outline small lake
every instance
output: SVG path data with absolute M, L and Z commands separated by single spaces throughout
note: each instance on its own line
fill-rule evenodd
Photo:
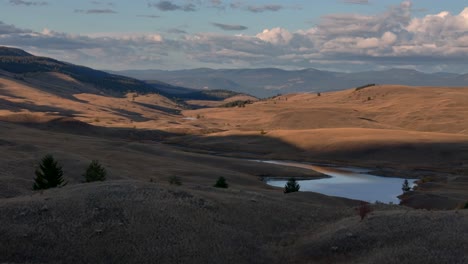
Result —
M 368 169 L 356 168 L 332 167 L 327 166 L 293 162 L 267 161 L 260 161 L 258 162 L 270 163 L 280 165 L 297 167 L 309 169 L 328 175 L 330 178 L 317 179 L 313 180 L 298 180 L 300 187 L 300 191 L 308 191 L 320 193 L 331 196 L 336 196 L 372 202 L 381 201 L 379 202 L 399 204 L 398 195 L 402 194 L 402 185 L 405 179 L 399 178 L 384 177 L 370 174 Z M 269 179 L 266 183 L 271 186 L 284 187 L 288 180 L 279 180 Z M 416 185 L 412 183 L 417 179 L 407 179 L 411 187 Z

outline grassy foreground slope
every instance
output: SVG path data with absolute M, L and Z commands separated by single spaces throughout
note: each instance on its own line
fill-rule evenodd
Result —
M 103 183 L 74 185 L 34 195 L 0 200 L 0 261 L 18 263 L 228 263 L 466 263 L 468 246 L 468 211 L 427 212 L 400 208 L 378 209 L 361 222 L 352 208 L 325 196 L 301 193 L 283 195 L 238 189 L 219 190 L 212 187 L 170 187 L 156 183 L 147 183 L 139 181 L 112 181 Z

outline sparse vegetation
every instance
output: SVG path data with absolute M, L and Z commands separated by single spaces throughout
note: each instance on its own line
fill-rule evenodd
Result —
M 356 88 L 355 87 L 355 91 L 358 91 L 365 88 L 374 86 L 377 84 L 367 84 L 365 85 L 360 86 Z
M 169 183 L 172 185 L 176 185 L 178 186 L 182 185 L 182 182 L 180 178 L 176 176 L 171 176 L 169 179 Z
M 37 190 L 46 189 L 64 186 L 65 184 L 63 177 L 63 171 L 61 166 L 57 162 L 52 155 L 48 154 L 43 157 L 40 164 L 38 169 L 36 169 L 35 174 L 36 175 L 35 182 L 32 189 Z
M 107 173 L 105 169 L 97 160 L 93 160 L 89 165 L 86 170 L 82 177 L 84 177 L 86 182 L 103 181 L 107 180 L 106 179 L 106 175 Z
M 261 135 L 265 135 L 269 132 L 266 132 L 263 128 L 260 132 Z
M 284 193 L 288 193 L 297 192 L 300 190 L 300 186 L 294 178 L 290 178 L 286 184 L 284 188 Z
M 219 177 L 214 186 L 214 187 L 221 188 L 228 188 L 228 183 L 227 183 L 225 178 L 221 176 L 222 177 Z
M 371 212 L 373 211 L 368 202 L 366 202 L 362 201 L 357 209 L 361 221 Z

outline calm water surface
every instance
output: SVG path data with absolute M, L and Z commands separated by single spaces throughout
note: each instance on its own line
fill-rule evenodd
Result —
M 300 191 L 309 191 L 321 193 L 326 195 L 343 197 L 371 202 L 379 201 L 386 203 L 392 202 L 398 204 L 399 202 L 398 195 L 402 194 L 402 186 L 404 179 L 398 178 L 384 177 L 376 175 L 368 174 L 369 170 L 360 168 L 331 167 L 292 162 L 266 161 L 259 161 L 261 162 L 287 166 L 299 167 L 314 170 L 332 177 L 330 178 L 312 180 L 301 180 L 297 182 L 300 184 Z M 286 180 L 277 180 L 269 179 L 266 184 L 278 187 L 284 187 Z M 417 179 L 408 179 L 410 186 L 414 185 L 413 182 Z

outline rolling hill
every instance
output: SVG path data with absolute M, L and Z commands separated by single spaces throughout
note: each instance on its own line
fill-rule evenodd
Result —
M 27 77 L 33 75 L 35 80 L 39 73 L 54 73 L 71 78 L 79 82 L 88 84 L 94 86 L 89 92 L 108 93 L 115 95 L 123 95 L 129 92 L 144 93 L 157 93 L 167 97 L 172 98 L 199 100 L 222 100 L 239 93 L 227 91 L 200 91 L 179 86 L 175 86 L 159 81 L 154 80 L 147 83 L 136 79 L 109 73 L 82 66 L 60 61 L 50 58 L 35 56 L 22 50 L 14 48 L 0 46 L 0 75 L 9 75 L 19 80 L 23 80 Z
M 144 82 L 46 58 L 37 58 L 21 50 L 0 48 L 2 64 L 0 71 L 0 225 L 0 263 L 132 263 L 391 263 L 465 263 L 468 241 L 468 210 L 458 210 L 468 203 L 468 122 L 468 88 L 379 85 L 333 92 L 288 94 L 260 100 L 247 95 L 217 90 L 197 91 L 156 81 Z M 376 175 L 419 179 L 417 189 L 401 196 L 403 206 L 376 203 L 368 206 L 374 209 L 363 219 L 358 214 L 362 205 L 359 201 L 308 192 L 284 194 L 282 188 L 268 186 L 263 179 L 291 177 L 305 179 L 324 178 L 318 171 L 254 161 L 271 159 L 365 168 Z M 38 191 L 32 190 L 33 176 L 39 160 L 46 154 L 53 154 L 62 166 L 68 184 L 64 187 Z M 83 173 L 90 161 L 98 159 L 108 172 L 106 182 L 83 183 Z M 275 69 L 263 69 L 256 72 L 263 83 L 285 72 Z M 166 97 L 165 92 L 174 95 L 202 108 L 191 110 Z M 229 183 L 229 189 L 214 188 L 213 184 L 222 175 Z M 326 79 L 335 77 L 313 70 L 304 70 Z M 467 78 L 440 72 L 438 78 Z M 170 184 L 175 176 L 183 185 Z M 237 76 L 247 74 L 239 69 Z M 362 79 L 373 74 L 362 73 Z

